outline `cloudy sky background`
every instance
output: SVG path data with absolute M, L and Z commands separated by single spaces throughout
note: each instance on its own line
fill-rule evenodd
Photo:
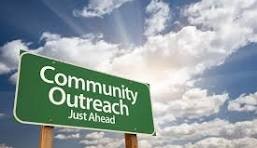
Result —
M 4 0 L 0 6 L 0 100 L 0 148 L 32 148 L 38 146 L 39 126 L 22 125 L 13 119 L 12 111 L 19 58 L 19 49 L 29 50 L 36 53 L 59 59 L 100 71 L 151 84 L 151 94 L 157 133 L 157 137 L 139 135 L 139 146 L 143 148 L 163 148 L 176 147 L 180 148 L 221 147 L 247 147 L 254 148 L 257 144 L 257 121 L 256 117 L 257 111 L 257 43 L 257 0 L 204 0 L 200 1 L 178 0 L 100 0 L 57 0 L 53 1 L 49 0 L 34 1 Z M 85 130 L 55 128 L 55 147 L 87 147 L 91 148 L 114 147 L 124 147 L 123 134 L 119 134 Z

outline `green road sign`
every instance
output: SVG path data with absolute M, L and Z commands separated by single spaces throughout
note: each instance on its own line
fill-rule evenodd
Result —
M 136 133 L 153 134 L 154 132 L 150 94 L 148 85 L 98 72 L 76 66 L 30 53 L 23 53 L 21 56 L 19 71 L 19 77 L 16 91 L 16 95 L 14 109 L 14 115 L 15 119 L 22 123 L 30 124 L 56 126 L 73 127 L 108 130 L 130 133 Z

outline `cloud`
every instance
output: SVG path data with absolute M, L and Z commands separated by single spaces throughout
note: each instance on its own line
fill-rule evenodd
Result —
M 3 143 L 1 145 L 0 143 L 0 148 L 14 148 L 11 146 L 9 146 Z
M 78 133 L 74 134 L 58 134 L 54 137 L 57 139 L 62 140 L 66 140 L 79 139 L 80 138 L 80 134 Z
M 227 121 L 220 120 L 216 119 L 218 120 L 210 121 L 211 122 L 196 123 L 188 124 L 186 123 L 178 125 L 167 127 L 162 130 L 163 134 L 167 136 L 171 136 L 173 137 L 172 141 L 178 140 L 186 142 L 195 141 L 201 139 L 203 139 L 209 136 L 219 136 L 219 133 L 223 127 L 229 124 Z
M 94 17 L 98 17 L 102 18 L 104 14 L 110 14 L 114 9 L 118 9 L 120 7 L 124 4 L 133 0 L 90 0 L 88 6 L 85 7 L 81 10 L 74 10 L 73 12 L 74 16 L 80 16 L 88 18 Z
M 252 18 L 257 17 L 257 9 L 256 0 L 245 1 L 243 0 L 232 1 L 228 0 L 210 0 L 212 1 L 205 0 L 200 1 L 200 2 L 190 5 L 185 11 L 186 16 L 191 24 L 196 25 L 205 30 L 212 30 L 215 32 L 216 38 L 213 42 L 213 44 L 217 49 L 221 48 L 222 49 L 226 49 L 230 50 L 241 47 L 250 42 L 256 42 L 257 20 Z
M 56 132 L 59 133 L 76 133 L 80 131 L 81 131 L 81 129 L 73 128 L 56 128 Z
M 145 137 L 141 137 L 137 140 L 139 140 L 138 143 L 139 147 L 146 148 L 184 148 L 183 145 L 170 144 L 172 143 L 168 140 L 168 136 L 165 140 L 163 137 L 161 138 L 158 136 L 154 138 L 154 139 L 150 137 L 146 138 Z
M 105 65 L 105 71 L 109 71 L 112 73 L 128 78 L 151 83 L 151 90 L 153 98 L 154 109 L 163 121 L 170 120 L 168 121 L 176 120 L 176 117 L 183 117 L 188 118 L 204 116 L 219 112 L 219 108 L 224 102 L 226 95 L 217 95 L 216 98 L 222 98 L 220 99 L 212 99 L 213 97 L 207 97 L 204 92 L 199 90 L 204 97 L 198 98 L 210 103 L 200 104 L 198 106 L 188 103 L 182 99 L 184 93 L 194 88 L 192 81 L 193 76 L 201 74 L 206 69 L 223 63 L 227 56 L 229 56 L 230 52 L 215 50 L 212 46 L 212 42 L 215 37 L 214 33 L 211 31 L 204 31 L 199 30 L 194 26 L 187 26 L 177 32 L 171 32 L 164 35 L 158 35 L 149 37 L 146 43 L 142 46 L 137 48 L 131 52 L 119 57 L 115 57 L 109 65 Z M 187 98 L 189 101 L 194 99 Z M 191 109 L 190 112 L 186 110 Z M 179 107 L 185 107 L 184 109 Z M 202 105 L 200 109 L 200 105 Z
M 206 116 L 207 117 L 213 114 L 215 114 L 219 112 L 220 108 L 228 98 L 228 94 L 215 95 L 208 95 L 206 90 L 201 89 L 197 88 L 193 88 L 189 90 L 188 90 L 182 95 L 181 99 L 177 99 L 170 102 L 169 101 L 167 105 L 162 105 L 165 107 L 167 106 L 167 110 L 166 108 L 165 111 L 158 113 L 162 114 L 161 118 L 159 119 L 159 123 L 166 123 L 168 122 L 165 117 L 171 115 L 169 114 L 173 114 L 175 118 L 197 118 Z
M 247 95 L 243 94 L 239 97 L 234 100 L 230 101 L 228 105 L 228 110 L 231 111 L 249 112 L 257 112 L 257 92 L 255 92 L 255 93 Z
M 156 0 L 152 0 L 146 8 L 146 14 L 150 16 L 145 20 L 145 35 L 148 36 L 156 35 L 157 34 L 164 30 L 167 26 L 167 22 L 170 16 L 170 9 L 167 3 L 166 3 L 162 1 Z
M 81 132 L 81 129 L 71 128 L 56 128 L 55 131 L 56 134 L 54 138 L 61 140 L 76 140 L 80 139 L 81 135 L 80 130 Z
M 167 80 L 174 85 L 184 84 L 190 79 L 192 75 L 201 73 L 205 69 L 223 62 L 223 61 L 227 55 L 226 52 L 221 52 L 218 50 L 213 50 L 210 46 L 211 42 L 214 37 L 212 31 L 203 32 L 199 30 L 193 26 L 186 26 L 181 30 L 177 32 L 171 32 L 164 35 L 158 35 L 149 37 L 147 41 L 143 46 L 135 48 L 132 52 L 123 55 L 115 58 L 112 62 L 109 68 L 116 73 L 128 77 L 137 79 L 143 81 L 149 81 L 154 83 L 163 84 L 167 85 Z M 133 67 L 133 69 L 129 69 L 125 67 Z M 142 73 L 142 69 L 146 72 Z
M 4 118 L 6 115 L 4 113 L 0 113 L 0 119 Z
M 13 40 L 15 41 L 7 42 L 4 46 L 0 47 L 0 74 L 3 74 L 11 72 L 12 70 L 16 70 L 18 65 L 19 50 L 21 49 L 25 50 L 29 49 L 27 47 L 28 43 L 24 43 L 23 41 L 19 40 Z
M 257 141 L 255 137 L 257 133 L 256 126 L 257 120 L 236 122 L 237 123 L 231 123 L 225 120 L 219 119 L 213 119 L 215 120 L 201 122 L 185 123 L 174 125 L 166 126 L 166 128 L 162 128 L 162 134 L 156 137 L 146 136 L 139 136 L 139 143 L 142 147 L 146 146 L 148 148 L 169 148 L 173 147 L 182 148 L 202 148 L 200 147 L 212 148 L 228 146 L 228 148 L 241 147 L 254 147 Z
M 62 37 L 58 34 L 54 34 L 49 32 L 45 32 L 41 35 L 40 40 L 42 41 L 43 40 L 48 41 L 52 41 L 60 39 Z
M 207 90 L 198 88 L 191 88 L 184 92 L 181 97 L 180 97 L 169 102 L 161 102 L 157 100 L 153 105 L 154 107 L 156 122 L 161 125 L 173 122 L 177 120 L 178 119 L 196 119 L 202 117 L 207 117 L 211 115 L 216 114 L 220 111 L 220 106 L 224 105 L 225 101 L 229 99 L 228 94 L 224 93 L 225 94 L 218 94 L 220 95 L 213 94 L 211 95 L 207 93 Z M 157 132 L 159 132 L 158 129 Z
M 41 38 L 41 39 L 46 41 L 45 42 L 44 46 L 38 48 L 37 51 L 40 54 L 59 59 L 64 60 L 83 66 L 91 68 L 95 68 L 100 66 L 101 64 L 105 63 L 109 63 L 110 61 L 113 57 L 119 50 L 118 45 L 108 43 L 101 39 L 95 38 L 94 39 L 91 35 L 89 38 L 71 37 L 61 37 L 60 35 L 49 33 L 44 33 Z
M 104 148 L 108 147 L 117 148 L 122 146 L 123 144 L 123 140 L 122 138 L 118 138 L 107 136 L 106 136 L 104 132 L 94 132 L 87 134 L 85 137 L 85 139 L 80 141 L 80 144 L 84 145 L 88 148 Z
M 229 139 L 236 139 L 248 137 L 254 137 L 257 133 L 257 129 L 256 131 L 257 125 L 256 126 L 257 120 L 248 121 L 244 121 L 233 123 L 231 123 L 227 121 L 219 119 L 216 119 L 211 121 L 199 123 L 194 123 L 188 124 L 186 123 L 165 128 L 163 130 L 164 135 L 174 137 L 170 140 L 179 141 L 190 142 L 197 141 L 210 137 L 221 137 Z
M 253 138 L 247 138 L 249 137 L 238 139 L 234 139 L 232 140 L 223 138 L 215 137 L 210 137 L 193 144 L 189 144 L 184 147 L 187 148 L 200 148 L 204 147 L 205 148 L 255 148 L 257 144 L 257 139 Z
M 93 68 L 100 67 L 101 64 L 109 63 L 111 60 L 119 51 L 118 45 L 108 43 L 104 41 L 98 36 L 93 36 L 91 35 L 83 37 L 62 37 L 59 35 L 46 32 L 41 35 L 41 41 L 45 42 L 44 46 L 29 51 L 32 52 L 58 59 L 67 61 L 78 65 L 85 66 L 89 68 Z M 19 59 L 20 49 L 27 50 L 29 49 L 29 43 L 25 43 L 20 40 L 14 40 L 3 45 L 0 49 L 0 74 L 5 74 L 17 70 L 18 64 Z M 13 73 L 9 79 L 14 85 L 17 80 L 17 73 Z
M 91 133 L 86 135 L 86 138 L 91 139 L 99 139 L 103 138 L 105 134 L 103 133 L 105 132 L 93 132 Z
M 181 98 L 186 91 L 192 88 L 192 84 L 189 83 L 195 75 L 199 75 L 207 69 L 220 65 L 234 52 L 235 52 L 240 48 L 252 42 L 255 42 L 256 30 L 256 26 L 252 25 L 244 26 L 244 22 L 250 22 L 254 25 L 256 20 L 246 20 L 247 17 L 241 17 L 237 11 L 239 11 L 243 14 L 255 14 L 256 8 L 253 6 L 246 9 L 245 1 L 240 1 L 243 5 L 239 8 L 238 8 L 241 4 L 225 1 L 200 1 L 185 8 L 184 12 L 189 21 L 189 25 L 176 32 L 171 32 L 161 35 L 162 34 L 151 36 L 149 37 L 143 46 L 135 48 L 132 52 L 114 58 L 110 65 L 105 65 L 107 70 L 119 75 L 144 82 L 150 82 L 151 86 L 151 90 L 153 97 L 153 104 L 158 104 L 155 108 L 160 109 L 156 111 L 162 118 L 170 120 L 175 120 L 180 114 L 176 112 L 172 112 L 172 103 L 175 102 L 185 105 L 182 107 L 185 107 L 187 103 L 181 102 Z M 212 108 L 208 108 L 208 103 L 204 104 L 202 108 L 209 109 L 213 113 L 219 112 L 219 107 L 223 104 L 225 99 L 221 99 L 219 103 L 213 103 Z M 191 104 L 187 107 L 193 109 L 189 112 L 185 112 L 182 117 L 189 117 L 192 115 L 196 115 L 200 112 L 204 113 L 196 107 L 196 108 Z M 224 19 L 221 21 L 217 20 L 213 21 L 212 18 L 217 10 L 217 19 Z M 219 13 L 219 9 L 226 12 L 231 10 L 229 9 L 235 10 L 228 14 Z M 216 95 L 222 98 L 228 98 L 227 94 Z M 170 113 L 165 115 L 159 112 L 165 112 Z M 176 110 L 184 111 L 180 108 Z M 210 115 L 207 111 L 206 116 Z M 213 9 L 218 9 L 214 11 Z
M 11 81 L 12 84 L 16 84 L 18 75 L 18 73 L 16 72 L 10 76 L 9 81 Z

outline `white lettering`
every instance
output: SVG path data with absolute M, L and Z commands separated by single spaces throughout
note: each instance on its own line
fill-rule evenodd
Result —
M 49 94 L 49 98 L 50 102 L 54 104 L 55 105 L 62 105 L 66 100 L 65 94 L 66 95 L 64 90 L 62 88 L 58 87 L 54 87 L 50 89 Z M 54 93 L 56 93 L 56 91 L 60 93 L 61 95 L 61 99 L 58 101 L 56 101 L 54 97 Z
M 54 82 L 53 81 L 46 78 L 45 76 L 45 72 L 46 70 L 50 70 L 54 71 L 56 69 L 54 67 L 50 66 L 44 66 L 40 71 L 40 76 L 43 81 L 47 83 L 53 84 Z
M 58 73 L 56 74 L 54 79 L 57 85 L 61 86 L 65 86 L 67 83 L 67 78 L 64 74 L 60 73 Z

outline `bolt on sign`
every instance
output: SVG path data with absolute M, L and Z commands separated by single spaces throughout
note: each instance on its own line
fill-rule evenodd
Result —
M 73 127 L 115 131 L 119 132 L 153 134 L 154 132 L 154 128 L 150 96 L 149 85 L 106 74 L 87 69 L 62 62 L 52 59 L 26 52 L 28 53 L 22 53 L 19 68 L 19 74 L 14 107 L 14 118 L 21 123 L 30 124 L 52 126 L 56 126 Z

